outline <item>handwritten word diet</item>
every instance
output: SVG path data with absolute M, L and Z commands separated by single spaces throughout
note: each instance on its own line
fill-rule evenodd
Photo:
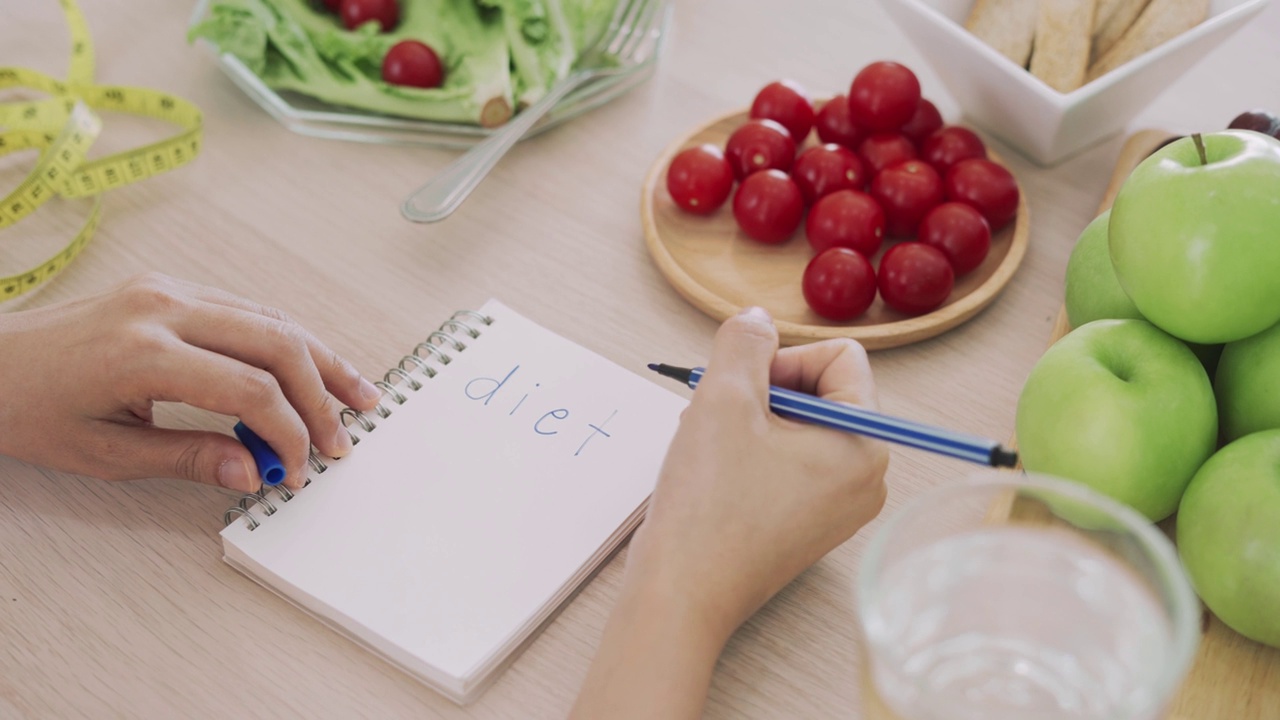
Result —
M 521 368 L 517 364 L 501 379 L 494 377 L 478 377 L 471 380 L 464 386 L 464 392 L 469 399 L 480 402 L 485 406 L 505 408 L 510 403 L 507 415 L 513 418 L 519 411 L 522 419 L 535 418 L 530 427 L 537 435 L 550 438 L 563 435 L 569 439 L 582 438 L 572 455 L 578 457 L 591 441 L 599 435 L 607 439 L 613 436 L 604 428 L 617 414 L 617 410 L 612 411 L 604 420 L 597 423 L 588 422 L 584 423 L 575 417 L 570 423 L 571 413 L 569 408 L 557 407 L 540 412 L 531 408 L 521 411 L 526 400 L 542 386 L 537 382 L 515 400 L 518 390 L 505 388 Z

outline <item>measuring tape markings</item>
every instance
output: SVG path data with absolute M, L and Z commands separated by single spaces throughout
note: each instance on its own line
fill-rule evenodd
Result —
M 73 0 L 59 0 L 71 30 L 72 50 L 67 83 L 26 68 L 0 67 L 0 89 L 20 87 L 46 93 L 52 97 L 35 101 L 0 103 L 0 126 L 9 129 L 0 133 L 0 155 L 28 149 L 40 150 L 40 156 L 32 172 L 0 202 L 0 230 L 18 223 L 55 195 L 70 198 L 93 197 L 93 204 L 84 225 L 60 251 L 34 268 L 15 275 L 0 278 L 0 303 L 39 287 L 71 262 L 92 238 L 101 217 L 101 193 L 186 165 L 200 153 L 203 117 L 196 105 L 170 94 L 142 88 L 93 84 L 94 63 L 91 38 L 84 18 Z M 92 161 L 86 161 L 87 152 L 100 133 L 102 123 L 90 108 L 154 118 L 180 126 L 181 131 L 173 137 Z

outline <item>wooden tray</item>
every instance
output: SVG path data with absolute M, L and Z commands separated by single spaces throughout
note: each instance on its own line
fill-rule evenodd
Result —
M 1174 720 L 1275 720 L 1280 717 L 1280 651 L 1249 640 L 1236 633 L 1204 608 L 1202 623 L 1203 635 L 1192 669 L 1174 700 L 1169 717 Z M 1098 214 L 1109 209 L 1119 189 L 1134 167 L 1159 145 L 1173 135 L 1169 131 L 1147 130 L 1132 135 L 1123 146 Z M 1055 342 L 1071 330 L 1064 307 L 1057 318 L 1051 342 Z M 1173 538 L 1175 517 L 1160 524 L 1162 529 Z
M 653 164 L 643 185 L 641 209 L 647 248 L 657 267 L 682 297 L 719 322 L 750 305 L 761 305 L 773 315 L 784 346 L 837 337 L 854 338 L 870 349 L 895 347 L 933 337 L 968 320 L 993 301 L 1021 263 L 1026 252 L 1030 221 L 1025 192 L 1021 192 L 1016 220 L 993 236 L 991 250 L 982 265 L 958 279 L 951 295 L 942 307 L 926 315 L 911 317 L 891 309 L 878 297 L 864 316 L 842 323 L 826 320 L 809 309 L 802 295 L 801 276 L 813 253 L 800 228 L 790 240 L 780 245 L 766 245 L 747 238 L 738 228 L 732 216 L 731 200 L 711 216 L 696 216 L 680 211 L 666 190 L 665 177 L 670 160 L 682 149 L 707 142 L 722 147 L 730 134 L 748 118 L 745 109 L 718 118 L 671 144 Z M 989 151 L 990 158 L 999 163 L 999 158 Z M 817 144 L 812 137 L 805 146 Z M 886 242 L 881 253 L 892 243 Z

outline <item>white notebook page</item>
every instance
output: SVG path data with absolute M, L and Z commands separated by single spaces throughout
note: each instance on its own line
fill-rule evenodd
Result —
M 253 507 L 262 524 L 251 532 L 243 519 L 225 528 L 223 541 L 279 579 L 275 589 L 315 611 L 318 602 L 329 617 L 356 636 L 394 656 L 409 655 L 444 675 L 466 681 L 482 668 L 560 592 L 648 497 L 686 401 L 676 394 L 581 347 L 490 301 L 481 311 L 495 319 L 476 340 L 459 336 L 468 347 L 460 353 L 441 347 L 454 358 L 432 379 L 414 373 L 424 387 L 416 393 L 399 384 L 409 400 L 403 405 L 383 401 L 394 413 L 367 433 L 350 456 L 333 463 L 269 518 Z

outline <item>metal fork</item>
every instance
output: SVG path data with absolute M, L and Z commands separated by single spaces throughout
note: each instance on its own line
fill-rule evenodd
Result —
M 626 73 L 650 60 L 659 47 L 660 37 L 659 27 L 663 18 L 667 0 L 625 0 L 620 6 L 603 38 L 581 56 L 577 69 L 549 90 L 543 98 L 521 111 L 505 126 L 472 148 L 407 198 L 402 205 L 402 213 L 407 219 L 417 222 L 438 222 L 454 212 L 492 169 L 503 155 L 512 147 L 549 111 L 571 92 L 587 82 Z

